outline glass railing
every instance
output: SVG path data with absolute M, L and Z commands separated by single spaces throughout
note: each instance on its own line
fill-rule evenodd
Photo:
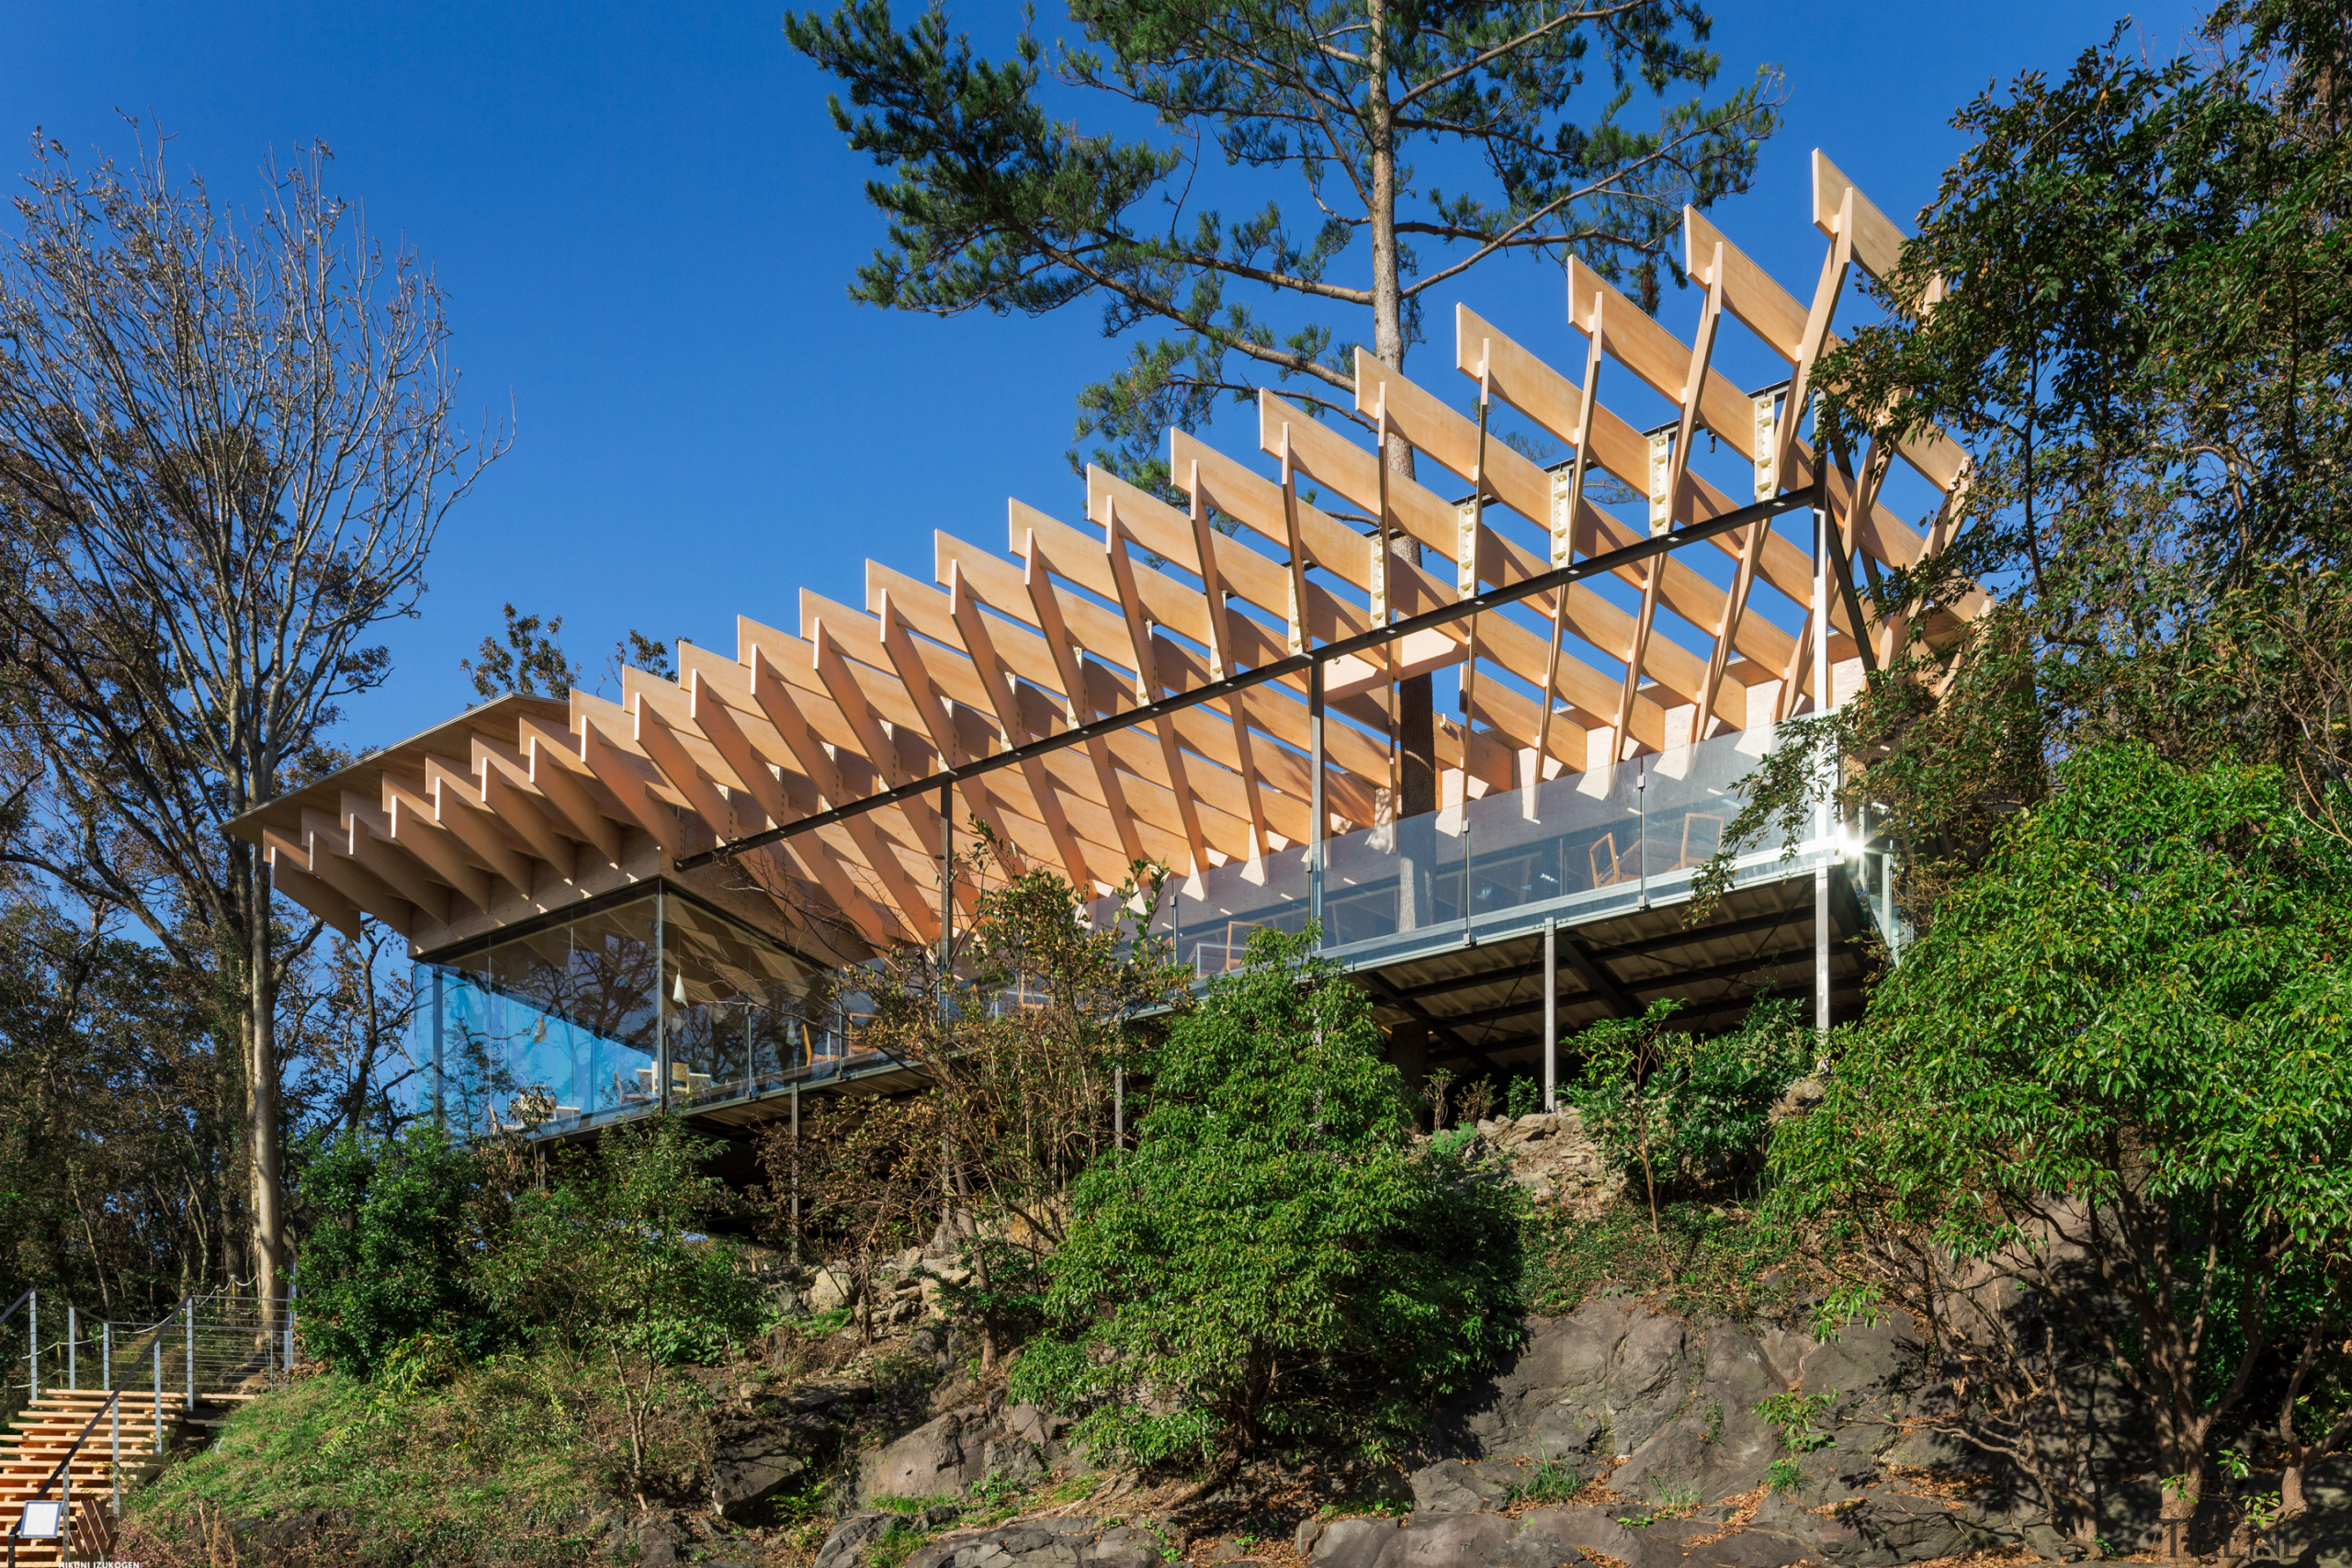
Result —
M 1725 830 L 1744 805 L 1738 787 L 1770 745 L 1769 733 L 1747 732 L 1677 748 L 1661 754 L 1485 795 L 1443 809 L 1329 840 L 1319 857 L 1304 845 L 1248 863 L 1216 868 L 1175 884 L 1158 928 L 1173 937 L 1179 956 L 1204 976 L 1240 966 L 1250 933 L 1263 928 L 1296 932 L 1316 922 L 1324 952 L 1352 966 L 1527 929 L 1551 919 L 1580 920 L 1688 895 L 1691 874 L 1718 852 Z M 1773 836 L 1739 858 L 1749 876 L 1781 862 L 1785 843 Z
M 892 1065 L 884 1055 L 857 1044 L 857 998 L 821 1001 L 820 970 L 751 930 L 664 887 L 577 910 L 560 920 L 519 931 L 502 931 L 416 964 L 412 1050 L 422 1070 L 418 1108 L 469 1134 L 556 1133 L 662 1109 L 696 1109 Z
M 675 890 L 660 887 L 584 907 L 542 926 L 500 932 L 417 964 L 414 1051 L 424 1072 L 421 1107 L 466 1132 L 557 1133 L 662 1109 L 700 1109 L 904 1065 L 860 1042 L 871 1003 L 773 942 Z M 1693 872 L 1713 856 L 1742 804 L 1738 786 L 1770 744 L 1770 733 L 1746 732 L 1481 797 L 1395 823 L 1197 874 L 1164 886 L 1148 928 L 1203 978 L 1240 967 L 1252 932 L 1319 926 L 1321 949 L 1350 968 L 1375 964 L 1537 927 L 1547 920 L 1580 921 L 1686 896 Z M 1746 876 L 1787 875 L 1777 837 L 1740 857 Z M 1103 898 L 1087 907 L 1097 930 L 1138 912 Z M 989 1000 L 993 1012 L 1035 1006 L 1041 999 L 1014 990 Z

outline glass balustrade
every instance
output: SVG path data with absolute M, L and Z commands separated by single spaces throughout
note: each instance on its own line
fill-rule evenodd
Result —
M 869 1005 L 783 947 L 676 890 L 665 886 L 593 903 L 531 929 L 500 932 L 416 964 L 415 1057 L 424 1068 L 426 1107 L 460 1129 L 558 1131 L 663 1108 L 694 1109 L 897 1064 L 857 1041 Z M 1580 921 L 1687 895 L 1693 873 L 1714 855 L 1741 805 L 1738 788 L 1770 744 L 1770 733 L 1747 732 L 1673 749 L 1656 756 L 1453 802 L 1441 810 L 1329 840 L 1317 852 L 1304 844 L 1169 882 L 1148 927 L 1203 979 L 1241 967 L 1253 932 L 1319 928 L 1322 950 L 1352 968 L 1537 928 L 1548 920 Z M 1775 837 L 1741 858 L 1742 873 L 1780 876 L 1783 843 Z M 1096 899 L 1085 910 L 1095 928 L 1134 921 L 1144 904 Z M 991 1009 L 1035 1006 L 1039 998 L 1007 992 Z
M 1320 861 L 1304 845 L 1245 864 L 1225 865 L 1175 883 L 1164 927 L 1175 938 L 1178 954 L 1204 977 L 1241 966 L 1250 933 L 1261 929 L 1297 932 L 1317 922 L 1323 949 L 1350 965 L 1391 961 L 1480 937 L 1507 935 L 1553 919 L 1581 920 L 1686 894 L 1692 873 L 1714 855 L 1742 803 L 1737 788 L 1770 745 L 1769 734 L 1749 732 L 1685 746 L 1625 763 L 1484 795 L 1432 812 L 1327 840 Z M 1779 862 L 1784 844 L 1775 837 L 1741 858 L 1746 872 Z
M 588 906 L 527 930 L 504 931 L 416 963 L 413 1050 L 423 1073 L 422 1108 L 466 1132 L 557 1131 L 661 1108 L 685 1108 L 764 1093 L 799 1078 L 837 1073 L 856 1055 L 838 1018 L 824 1016 L 809 1000 L 816 967 L 747 928 L 666 887 Z

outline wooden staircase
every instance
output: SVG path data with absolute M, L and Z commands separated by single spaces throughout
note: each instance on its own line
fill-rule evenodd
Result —
M 101 1391 L 50 1390 L 17 1414 L 0 1438 L 0 1520 L 12 1529 L 28 1500 L 80 1439 L 71 1465 L 74 1561 L 105 1558 L 111 1537 L 111 1503 L 116 1477 L 112 1423 L 107 1415 L 107 1396 Z M 158 1465 L 156 1397 L 146 1390 L 125 1394 L 120 1419 L 121 1488 L 127 1493 L 149 1477 Z M 22 1568 L 46 1568 L 64 1562 L 59 1542 L 47 1540 L 17 1541 L 15 1562 Z M 167 1450 L 188 1415 L 182 1393 L 165 1393 L 161 1399 L 163 1447 Z M 60 1492 L 53 1483 L 45 1495 L 54 1500 Z

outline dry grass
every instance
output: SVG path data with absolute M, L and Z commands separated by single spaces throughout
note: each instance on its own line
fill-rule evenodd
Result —
M 1681 1544 L 1687 1549 L 1713 1544 L 1744 1529 L 1751 1523 L 1770 1492 L 1770 1486 L 1759 1486 L 1747 1492 L 1724 1500 L 1733 1508 L 1732 1514 L 1713 1532 L 1684 1539 Z

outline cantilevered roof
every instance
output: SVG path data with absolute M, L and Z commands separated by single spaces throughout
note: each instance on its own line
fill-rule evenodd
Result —
M 1828 252 L 1809 301 L 1786 290 L 1694 210 L 1685 215 L 1686 267 L 1705 296 L 1688 344 L 1578 262 L 1567 268 L 1567 331 L 1525 344 L 1458 306 L 1448 395 L 1357 352 L 1353 424 L 1261 393 L 1256 453 L 1234 454 L 1171 430 L 1172 503 L 1091 468 L 1082 519 L 1011 502 L 1002 547 L 939 532 L 931 562 L 868 563 L 862 604 L 803 591 L 775 624 L 741 617 L 731 653 L 681 644 L 676 682 L 627 671 L 618 702 L 574 689 L 566 700 L 504 698 L 252 811 L 231 829 L 266 850 L 279 891 L 344 931 L 375 914 L 426 952 L 639 880 L 675 876 L 820 958 L 938 937 L 940 806 L 920 781 L 952 787 L 958 821 L 977 817 L 1021 857 L 1094 891 L 1116 887 L 1137 860 L 1198 872 L 1392 818 L 1398 787 L 1397 682 L 1442 668 L 1460 671 L 1460 715 L 1436 717 L 1434 756 L 1449 801 L 1779 720 L 1812 703 L 1814 561 L 1766 513 L 1804 491 L 1826 499 L 1838 541 L 1826 651 L 1839 667 L 1887 660 L 1905 629 L 1866 619 L 1852 571 L 1913 567 L 1948 542 L 1964 459 L 1949 441 L 1873 442 L 1858 462 L 1823 464 L 1799 430 L 1851 267 L 1884 278 L 1902 243 L 1898 229 L 1816 152 L 1811 215 Z M 1736 327 L 1786 363 L 1783 380 L 1744 390 L 1715 367 L 1717 348 Z M 1894 513 L 1879 492 L 1896 457 L 1944 498 L 1924 532 Z M 1566 458 L 1539 464 L 1489 429 L 1508 418 L 1559 445 Z M 1474 615 L 1480 596 L 1570 574 L 1592 560 L 1588 577 Z M 1640 429 L 1602 400 L 1668 409 L 1667 423 Z M 1597 502 L 1607 475 L 1634 494 L 1632 521 Z M 1410 477 L 1380 459 L 1383 433 L 1415 453 Z M 1318 681 L 1325 709 L 1317 789 L 1309 688 Z

